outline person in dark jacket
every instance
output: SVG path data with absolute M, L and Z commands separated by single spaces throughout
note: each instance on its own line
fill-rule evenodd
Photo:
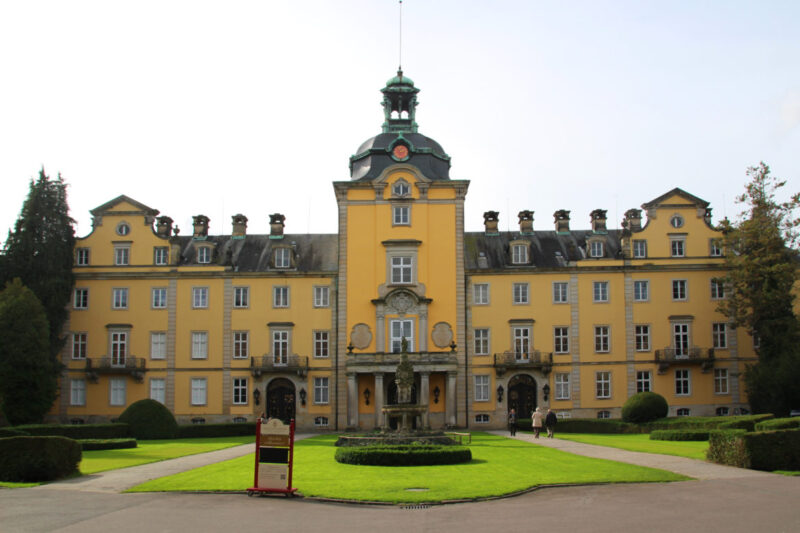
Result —
M 557 422 L 557 417 L 555 413 L 550 409 L 548 409 L 547 414 L 545 418 L 545 426 L 547 430 L 547 438 L 553 438 L 555 426 Z
M 510 436 L 515 436 L 516 432 L 517 424 L 517 416 L 514 408 L 512 408 L 508 415 L 508 428 L 510 432 Z

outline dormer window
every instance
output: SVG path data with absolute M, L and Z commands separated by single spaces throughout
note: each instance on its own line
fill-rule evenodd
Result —
M 512 247 L 512 264 L 528 264 L 528 248 L 527 244 L 513 244 Z
M 676 214 L 677 215 L 673 215 L 670 219 L 670 225 L 674 228 L 681 228 L 684 224 L 684 220 L 681 216 Z
M 207 264 L 211 262 L 211 247 L 204 246 L 197 249 L 197 262 L 203 264 Z
M 130 232 L 130 226 L 125 222 L 121 222 L 117 225 L 116 229 L 116 233 L 121 236 L 125 236 L 129 234 Z
M 291 265 L 291 250 L 288 248 L 277 248 L 274 253 L 274 264 L 275 268 L 289 268 Z
M 590 243 L 589 256 L 595 258 L 599 258 L 604 256 L 604 243 L 601 241 L 593 241 Z
M 403 180 L 398 180 L 392 187 L 392 195 L 396 197 L 407 197 L 410 193 L 410 186 L 407 182 Z

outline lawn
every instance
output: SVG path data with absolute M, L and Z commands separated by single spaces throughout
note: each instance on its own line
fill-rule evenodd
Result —
M 680 456 L 694 459 L 705 460 L 709 445 L 708 441 L 672 441 L 650 440 L 649 434 L 593 434 L 562 433 L 556 434 L 556 438 L 584 443 L 623 449 L 632 451 Z
M 473 460 L 467 464 L 429 467 L 375 467 L 338 464 L 334 459 L 336 435 L 317 436 L 297 442 L 295 449 L 294 485 L 304 496 L 401 503 L 426 502 L 481 498 L 513 493 L 540 485 L 634 482 L 659 482 L 685 480 L 690 478 L 669 472 L 622 463 L 578 456 L 552 449 L 484 433 L 474 433 L 471 446 Z M 254 457 L 250 455 L 150 481 L 133 488 L 130 492 L 169 491 L 244 491 L 253 484 Z

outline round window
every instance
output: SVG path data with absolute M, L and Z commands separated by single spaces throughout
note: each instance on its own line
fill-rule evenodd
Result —
M 678 215 L 674 215 L 670 220 L 671 227 L 678 228 L 683 227 L 684 221 L 682 217 Z
M 116 231 L 118 235 L 125 236 L 129 234 L 130 232 L 130 227 L 127 223 L 123 222 L 117 226 Z

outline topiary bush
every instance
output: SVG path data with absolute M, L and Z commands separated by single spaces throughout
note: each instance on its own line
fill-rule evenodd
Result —
M 256 432 L 256 422 L 246 422 L 244 423 L 197 424 L 183 425 L 177 427 L 177 438 L 206 438 L 217 437 L 240 436 L 255 436 Z
M 30 436 L 30 433 L 20 430 L 8 428 L 0 428 L 0 438 L 8 437 L 21 436 Z
M 573 419 L 559 419 L 556 428 L 556 432 L 567 433 L 586 433 L 609 434 L 637 434 L 643 432 L 639 426 L 616 419 L 575 418 Z M 521 429 L 530 430 L 530 425 Z
M 709 440 L 710 444 L 707 456 L 710 461 L 739 467 L 770 471 L 777 470 L 800 470 L 800 429 L 794 429 L 749 433 L 744 430 L 740 430 L 712 431 Z
M 721 416 L 701 417 L 676 417 L 664 418 L 650 422 L 646 424 L 650 430 L 663 429 L 745 429 L 751 432 L 755 425 L 762 421 L 774 418 L 773 414 L 759 414 L 757 415 Z
M 771 419 L 756 423 L 755 426 L 755 431 L 772 431 L 782 429 L 789 429 L 800 428 L 800 417 L 794 417 L 792 418 L 783 418 Z
M 130 436 L 130 430 L 127 424 L 113 423 L 105 424 L 43 424 L 15 426 L 13 430 L 23 431 L 27 434 L 35 436 L 61 436 L 76 439 L 100 439 L 125 438 Z
M 392 445 L 390 446 L 362 446 L 337 448 L 335 455 L 335 460 L 341 463 L 357 465 L 388 466 L 418 466 L 455 464 L 469 462 L 472 458 L 470 449 L 462 446 L 408 445 Z
M 34 482 L 54 480 L 70 475 L 78 471 L 78 465 L 82 459 L 81 445 L 76 441 L 65 437 L 49 436 L 42 437 L 36 436 L 23 436 L 17 437 L 0 438 L 0 481 L 17 482 Z
M 82 439 L 78 441 L 83 451 L 116 449 L 122 449 L 137 448 L 137 441 L 132 438 L 127 438 L 125 439 Z
M 666 399 L 662 396 L 653 392 L 641 392 L 630 397 L 623 406 L 622 411 L 622 419 L 626 422 L 639 424 L 665 417 L 668 413 L 669 409 Z
M 710 430 L 694 429 L 679 429 L 677 430 L 655 430 L 650 433 L 650 440 L 679 441 L 708 441 Z
M 131 435 L 137 439 L 143 440 L 154 439 L 170 439 L 175 438 L 178 432 L 178 425 L 172 413 L 160 402 L 150 399 L 143 399 L 133 403 L 120 415 L 119 421 L 130 426 Z

